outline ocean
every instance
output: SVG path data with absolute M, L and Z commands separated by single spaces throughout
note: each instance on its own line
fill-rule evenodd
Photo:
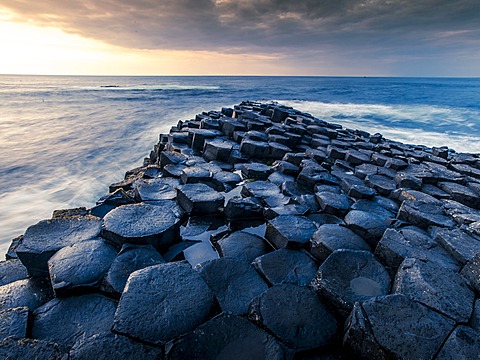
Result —
M 83 206 L 92 207 L 95 201 L 107 192 L 109 184 L 123 179 L 125 171 L 139 166 L 157 141 L 160 133 L 166 133 L 178 120 L 189 119 L 201 111 L 216 110 L 237 104 L 244 100 L 275 101 L 291 106 L 327 121 L 341 124 L 345 127 L 381 133 L 388 138 L 404 142 L 432 146 L 446 145 L 460 152 L 480 152 L 480 79 L 455 78 L 285 77 L 126 77 L 22 76 L 0 75 L 0 237 L 0 253 L 5 253 L 12 238 L 22 234 L 28 226 L 51 216 L 53 210 Z

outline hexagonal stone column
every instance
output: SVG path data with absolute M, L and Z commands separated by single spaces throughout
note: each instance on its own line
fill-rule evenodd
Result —
M 98 288 L 100 285 L 104 276 L 115 258 L 117 254 L 117 250 L 110 244 L 101 238 L 100 240 L 90 240 L 79 243 L 63 248 L 50 258 L 48 262 L 50 279 L 53 288 L 57 296 L 64 296 L 69 294 L 80 293 L 89 289 Z
M 231 258 L 219 258 L 221 259 L 212 260 L 199 265 L 195 268 L 199 273 L 213 292 L 218 301 L 222 311 L 238 315 L 242 315 L 247 313 L 249 305 L 252 299 L 267 290 L 268 286 L 254 269 L 253 266 L 248 263 Z
M 126 243 L 141 244 L 150 244 L 154 246 L 158 249 L 164 249 L 179 239 L 179 232 L 180 220 L 167 205 L 163 206 L 157 205 L 149 205 L 142 203 L 137 204 L 127 205 L 116 208 L 108 213 L 103 220 L 103 228 L 102 235 L 107 239 L 119 245 Z
M 250 312 L 250 318 L 254 319 L 270 331 L 283 342 L 293 349 L 298 350 L 303 350 L 312 349 L 328 345 L 332 341 L 337 329 L 337 323 L 335 319 L 329 312 L 314 292 L 305 287 L 288 284 L 283 284 L 274 286 L 266 291 L 252 302 Z
M 288 215 L 282 215 L 268 222 L 265 237 L 269 241 L 278 249 L 281 248 L 301 248 L 306 246 L 309 242 L 313 234 L 318 229 L 311 220 L 305 217 Z
M 224 203 L 224 196 L 205 184 L 197 183 L 199 184 L 187 184 L 179 188 L 177 200 L 180 205 L 188 214 L 193 215 L 218 214 L 223 207 Z
M 22 242 L 17 248 L 16 252 L 19 258 L 25 266 L 31 276 L 46 276 L 48 273 L 47 261 L 54 253 L 62 248 L 76 243 L 82 241 L 92 239 L 99 235 L 101 228 L 101 219 L 91 216 L 79 217 L 45 220 L 29 227 L 25 233 Z
M 345 325 L 344 346 L 350 350 L 357 357 L 373 359 L 432 359 L 443 343 L 455 325 L 454 321 L 403 295 L 396 294 L 383 297 L 374 298 L 362 303 L 356 303 Z
M 188 263 L 184 262 L 154 265 L 141 270 L 138 270 L 131 274 L 121 298 L 114 318 L 113 331 L 155 345 L 161 345 L 177 337 L 194 329 L 207 320 L 212 313 L 214 302 L 213 294 L 199 274 L 192 269 Z
M 319 268 L 317 273 L 311 284 L 314 290 L 320 294 L 345 317 L 352 308 L 355 302 L 361 302 L 373 297 L 384 295 L 388 294 L 391 280 L 387 271 L 382 264 L 377 261 L 373 254 L 367 251 L 349 250 L 335 250 Z
M 411 258 L 407 258 L 401 264 L 398 271 L 393 288 L 395 293 L 403 294 L 454 319 L 455 321 L 465 323 L 470 319 L 473 309 L 475 297 L 474 293 L 468 286 L 464 279 L 457 272 L 449 271 L 431 262 L 426 262 Z
M 282 360 L 287 357 L 282 347 L 274 337 L 257 327 L 247 320 L 241 317 L 228 314 L 222 313 L 199 327 L 193 331 L 167 345 L 167 350 L 166 359 L 171 360 L 182 360 L 187 358 L 191 360 L 218 359 L 233 359 L 237 358 L 250 359 L 261 359 Z

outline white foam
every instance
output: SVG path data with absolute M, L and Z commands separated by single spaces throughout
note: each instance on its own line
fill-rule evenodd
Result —
M 423 105 L 395 105 L 339 103 L 330 103 L 311 101 L 302 101 L 296 100 L 282 101 L 276 100 L 280 103 L 311 114 L 319 119 L 334 123 L 338 123 L 347 128 L 363 130 L 372 133 L 379 132 L 387 138 L 407 143 L 420 144 L 428 146 L 439 146 L 446 145 L 460 152 L 473 152 L 480 153 L 480 135 L 476 129 L 480 124 L 475 120 L 480 119 L 478 111 L 467 109 L 455 109 L 437 106 Z

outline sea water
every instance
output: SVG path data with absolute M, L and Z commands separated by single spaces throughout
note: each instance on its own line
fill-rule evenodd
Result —
M 480 79 L 426 78 L 276 77 L 104 77 L 18 76 L 2 75 L 0 82 L 0 253 L 5 253 L 12 238 L 23 233 L 26 227 L 51 216 L 52 210 L 82 206 L 92 207 L 97 199 L 107 192 L 109 184 L 123 179 L 125 171 L 140 165 L 158 140 L 159 133 L 165 133 L 180 120 L 192 118 L 197 113 L 232 106 L 244 100 L 277 101 L 309 113 L 323 120 L 341 124 L 345 127 L 381 133 L 388 138 L 404 142 L 434 146 L 446 145 L 460 152 L 480 152 Z

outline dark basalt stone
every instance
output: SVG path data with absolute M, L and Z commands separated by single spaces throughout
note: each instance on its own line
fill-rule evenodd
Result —
M 232 197 L 227 203 L 224 209 L 224 213 L 225 217 L 232 220 L 245 219 L 256 219 L 254 218 L 263 219 L 263 213 L 264 207 L 258 202 L 260 201 L 255 201 L 255 198 L 250 198 Z
M 444 345 L 435 359 L 441 360 L 456 359 L 473 359 L 478 358 L 480 346 L 480 332 L 459 324 L 447 339 Z
M 0 309 L 4 309 L 22 307 L 27 307 L 32 311 L 50 300 L 53 296 L 50 286 L 47 285 L 44 279 L 29 278 L 27 279 L 20 280 L 1 286 L 0 287 Z
M 459 202 L 468 206 L 476 209 L 480 209 L 480 196 L 475 192 L 466 186 L 451 182 L 439 182 L 438 187 L 446 192 L 451 195 L 453 199 Z
M 303 286 L 308 286 L 314 277 L 317 271 L 318 267 L 311 257 L 306 252 L 287 249 L 280 249 L 261 256 L 255 259 L 252 264 L 262 277 L 267 281 L 269 285 L 277 285 L 287 283 Z
M 376 191 L 370 187 L 366 185 L 364 181 L 353 175 L 346 175 L 342 176 L 340 186 L 345 193 L 349 196 L 359 199 L 368 199 L 372 197 L 376 194 Z
M 318 203 L 321 209 L 325 212 L 329 214 L 336 215 L 343 215 L 347 213 L 350 207 L 353 203 L 353 201 L 349 199 L 348 195 L 343 194 L 339 194 L 330 192 L 320 192 L 315 194 Z
M 27 270 L 20 260 L 16 259 L 12 259 L 0 262 L 0 286 L 8 284 L 18 280 L 26 279 L 28 276 Z
M 162 168 L 163 170 L 163 176 L 167 178 L 171 177 L 174 178 L 178 178 L 182 175 L 182 171 L 187 168 L 187 166 L 182 164 L 168 164 Z
M 20 308 L 15 308 L 0 310 L 0 341 L 3 341 L 8 338 L 14 338 L 21 339 L 27 337 L 27 330 L 29 314 L 28 308 L 24 307 L 18 307 Z M 1 355 L 1 349 L 0 352 Z
M 415 227 L 407 227 L 399 230 L 393 229 L 387 229 L 384 234 L 375 250 L 375 255 L 385 266 L 391 274 L 395 274 L 398 268 L 405 258 L 413 258 L 421 260 L 434 262 L 446 269 L 457 271 L 459 270 L 459 266 L 437 242 L 420 229 Z
M 183 334 L 193 330 L 208 319 L 212 313 L 214 302 L 213 294 L 199 274 L 194 271 L 188 263 L 184 262 L 161 264 L 148 267 L 134 272 L 130 276 L 117 308 L 113 325 L 113 331 L 153 345 L 161 345 Z
M 86 217 L 69 218 L 49 220 L 43 220 L 27 229 L 23 237 L 22 241 L 17 248 L 16 252 L 19 258 L 25 266 L 30 276 L 46 276 L 48 273 L 47 261 L 57 251 L 64 247 L 86 240 L 92 239 L 99 235 L 102 226 L 101 219 L 91 216 L 84 216 Z
M 369 244 L 372 249 L 375 248 L 378 242 L 390 224 L 390 220 L 374 212 L 370 212 L 357 210 L 352 210 L 345 216 L 344 220 L 348 227 L 363 238 Z
M 97 217 L 102 218 L 110 211 L 119 206 L 135 203 L 135 200 L 129 196 L 125 190 L 121 189 L 117 189 L 112 193 L 105 196 L 100 199 L 94 207 L 90 210 L 90 214 Z M 138 184 L 140 180 L 139 180 L 133 184 Z
M 476 290 L 477 293 L 480 293 L 480 251 L 471 259 L 466 263 L 461 271 L 462 276 L 466 279 L 472 288 Z
M 248 163 L 242 165 L 241 170 L 242 174 L 245 179 L 266 180 L 273 170 L 272 171 L 271 167 L 266 165 L 262 163 Z
M 116 302 L 98 294 L 92 294 L 75 297 L 61 298 L 56 298 L 52 300 L 35 310 L 31 336 L 36 339 L 54 341 L 60 344 L 68 346 L 72 346 L 78 338 L 83 336 L 87 337 L 105 332 L 110 331 L 113 321 L 113 317 L 115 312 Z
M 242 188 L 241 193 L 243 196 L 248 197 L 252 196 L 260 199 L 264 199 L 268 197 L 274 196 L 279 194 L 280 190 L 278 186 L 273 183 L 269 181 L 254 181 L 245 184 Z
M 396 185 L 395 181 L 394 181 L 388 177 L 387 176 L 374 174 L 375 175 L 368 175 L 365 179 L 366 184 L 373 188 L 374 189 L 381 195 L 385 196 L 389 196 L 391 192 L 395 190 L 396 189 Z
M 119 297 L 123 291 L 129 276 L 134 271 L 165 262 L 161 255 L 157 252 L 153 246 L 149 245 L 139 245 L 125 244 L 114 260 L 109 268 L 102 285 L 102 289 L 114 295 Z
M 405 296 L 397 294 L 374 298 L 362 303 L 356 303 L 346 323 L 344 339 L 344 344 L 352 353 L 365 359 L 433 359 L 454 326 L 454 321 Z
M 403 261 L 398 270 L 393 289 L 395 293 L 403 294 L 453 319 L 457 322 L 467 322 L 471 315 L 474 303 L 474 293 L 458 273 L 446 270 L 436 264 L 429 262 L 424 262 L 416 259 L 408 258 Z
M 231 257 L 236 259 L 245 261 L 249 263 L 259 256 L 263 255 L 270 251 L 270 247 L 262 237 L 243 231 L 238 231 L 232 233 L 216 242 L 216 247 L 219 253 L 223 257 Z
M 193 360 L 216 359 L 246 359 L 259 360 L 263 359 L 282 360 L 287 357 L 281 345 L 276 341 L 274 337 L 263 331 L 244 318 L 237 316 L 223 313 L 210 320 L 193 331 L 168 344 L 167 349 L 166 359 L 173 360 L 178 360 L 187 358 Z
M 214 174 L 213 177 L 212 182 L 216 190 L 228 192 L 237 186 L 242 180 L 240 176 L 236 173 L 225 171 L 221 171 Z
M 252 302 L 250 309 L 250 318 L 255 320 L 271 332 L 284 343 L 295 350 L 305 350 L 317 348 L 328 345 L 333 339 L 337 330 L 337 322 L 320 300 L 318 296 L 312 291 L 306 287 L 289 284 L 283 284 L 281 285 L 276 285 L 266 291 Z
M 431 226 L 445 227 L 450 228 L 454 226 L 454 222 L 446 216 L 442 207 L 433 203 L 427 203 L 420 201 L 416 201 L 404 200 L 400 208 L 397 217 L 401 220 L 409 221 L 412 224 L 425 229 Z
M 310 190 L 312 190 L 316 184 L 336 185 L 340 185 L 340 180 L 336 177 L 332 175 L 325 169 L 321 167 L 306 166 L 302 169 L 297 178 L 298 183 L 303 186 Z
M 242 139 L 240 146 L 240 152 L 245 155 L 249 157 L 256 158 L 267 158 L 270 153 L 270 147 L 268 143 L 264 141 L 257 141 L 246 139 Z
M 212 179 L 213 175 L 210 171 L 202 167 L 198 166 L 189 166 L 182 170 L 182 172 L 180 176 L 180 180 L 182 184 L 204 183 L 208 182 Z
M 172 200 L 176 199 L 177 192 L 175 187 L 171 186 L 168 181 L 165 180 L 168 178 L 157 178 L 155 179 L 138 181 L 134 184 L 135 192 L 135 197 L 138 202 L 145 201 Z
M 187 158 L 186 156 L 180 153 L 172 151 L 163 151 L 160 153 L 160 157 L 159 164 L 161 168 L 165 168 L 165 166 L 170 165 L 175 165 L 182 164 L 186 162 Z
M 282 248 L 290 248 L 295 249 L 305 247 L 309 242 L 313 234 L 317 229 L 317 228 L 312 221 L 305 217 L 299 216 L 285 215 L 283 216 L 279 216 L 267 223 L 265 238 L 273 244 L 277 249 Z
M 345 160 L 355 166 L 370 162 L 370 157 L 364 153 L 357 150 L 351 149 L 347 151 L 345 156 Z
M 335 224 L 325 224 L 320 226 L 311 239 L 311 246 L 310 253 L 322 263 L 333 251 L 341 249 L 360 250 L 371 251 L 371 249 L 367 242 L 361 237 L 346 227 Z
M 190 215 L 197 215 L 218 214 L 223 207 L 224 203 L 224 196 L 217 192 L 207 185 L 199 183 L 200 184 L 188 184 L 181 187 L 178 192 L 177 200 L 181 207 Z
M 19 340 L 10 338 L 0 342 L 0 357 L 3 359 L 34 359 L 65 360 L 68 351 L 67 347 L 51 342 L 31 339 L 19 339 Z
M 328 302 L 338 310 L 341 315 L 346 316 L 353 307 L 355 302 L 361 302 L 370 298 L 388 294 L 391 280 L 387 271 L 375 258 L 373 254 L 367 251 L 349 250 L 341 249 L 333 252 L 320 267 L 315 277 L 312 281 L 311 285 L 315 291 L 322 295 Z
M 188 130 L 189 136 L 189 140 L 191 148 L 197 150 L 203 150 L 205 142 L 205 140 L 210 139 L 212 139 L 222 134 L 218 130 L 202 129 L 190 129 Z
M 127 205 L 116 208 L 106 215 L 103 221 L 103 227 L 102 236 L 116 244 L 123 245 L 124 243 L 143 244 L 150 244 L 154 246 L 158 249 L 166 249 L 168 246 L 177 241 L 180 220 L 167 205 L 152 205 L 141 203 L 139 204 Z
M 480 331 L 480 299 L 477 299 L 475 302 L 474 308 L 471 319 L 469 325 L 475 330 Z
M 61 249 L 53 256 L 49 259 L 48 264 L 51 283 L 56 295 L 61 296 L 77 293 L 93 288 L 98 288 L 103 278 L 116 256 L 118 251 L 111 245 L 102 239 L 100 240 L 90 240 L 75 244 Z
M 195 267 L 214 294 L 219 304 L 222 311 L 238 315 L 243 315 L 247 313 L 249 305 L 252 299 L 268 289 L 267 285 L 255 270 L 249 263 L 231 258 L 225 257 L 218 259 L 209 261 L 201 264 Z
M 468 235 L 459 228 L 449 229 L 436 227 L 432 227 L 429 231 L 433 238 L 442 245 L 443 248 L 458 262 L 463 265 L 470 260 L 477 254 L 480 253 L 480 239 Z
M 80 337 L 75 343 L 70 350 L 69 355 L 69 360 L 99 359 L 108 360 L 131 359 L 154 360 L 163 358 L 163 352 L 162 348 L 147 345 L 136 342 L 124 336 L 118 335 L 109 331 L 102 333 L 96 334 L 89 337 Z

